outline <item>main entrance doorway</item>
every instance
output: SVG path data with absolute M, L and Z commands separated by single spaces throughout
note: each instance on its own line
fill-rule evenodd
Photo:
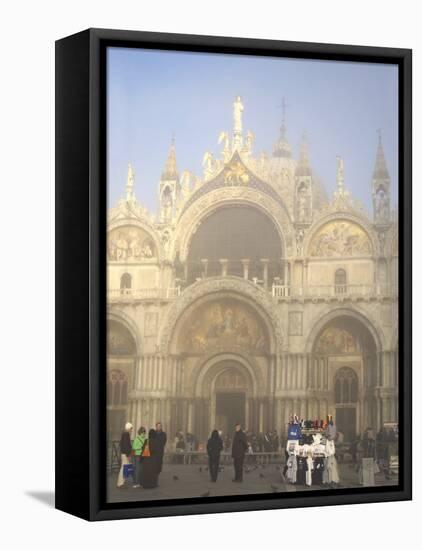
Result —
M 215 428 L 222 431 L 225 434 L 233 434 L 235 423 L 240 423 L 245 427 L 246 420 L 246 416 L 248 385 L 243 372 L 240 368 L 237 368 L 232 361 L 227 361 L 223 370 L 216 376 L 213 386 L 213 400 L 214 408 Z
M 216 394 L 216 427 L 225 434 L 230 433 L 234 431 L 234 426 L 236 423 L 240 423 L 245 427 L 245 393 L 220 392 Z
M 336 408 L 336 420 L 337 430 L 342 433 L 343 433 L 345 441 L 350 442 L 354 441 L 356 438 L 356 407 L 345 407 L 343 408 Z

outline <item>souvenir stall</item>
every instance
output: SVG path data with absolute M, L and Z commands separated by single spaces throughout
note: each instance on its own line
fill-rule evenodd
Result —
M 286 451 L 286 465 L 282 474 L 288 483 L 299 485 L 335 486 L 340 483 L 337 462 L 335 455 L 335 445 L 336 429 L 331 415 L 325 420 L 300 420 L 295 415 L 288 424 Z

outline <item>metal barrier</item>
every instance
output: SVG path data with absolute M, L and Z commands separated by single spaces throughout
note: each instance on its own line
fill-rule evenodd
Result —
M 197 464 L 199 465 L 208 463 L 208 456 L 206 452 L 202 451 L 166 451 L 164 457 L 164 462 L 168 464 L 177 464 L 190 465 Z M 283 461 L 285 455 L 284 450 L 275 452 L 257 452 L 245 455 L 245 464 L 252 464 L 267 465 L 273 463 L 279 463 Z M 120 451 L 119 440 L 108 442 L 107 455 L 107 469 L 108 473 L 112 473 L 117 472 L 120 468 L 121 463 L 120 458 Z M 231 451 L 223 451 L 220 456 L 220 464 L 232 464 Z

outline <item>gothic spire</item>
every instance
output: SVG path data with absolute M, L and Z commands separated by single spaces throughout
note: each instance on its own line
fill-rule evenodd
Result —
M 282 110 L 282 123 L 280 127 L 280 135 L 279 139 L 275 142 L 273 150 L 273 156 L 276 157 L 287 158 L 291 158 L 291 148 L 286 136 L 287 132 L 286 121 L 286 105 L 285 98 L 283 97 L 281 106 Z
M 312 173 L 309 158 L 308 139 L 305 131 L 303 134 L 300 150 L 299 160 L 296 167 L 296 176 L 311 176 Z
M 379 128 L 378 133 L 378 145 L 375 164 L 373 175 L 373 180 L 389 180 L 390 177 L 386 163 L 383 147 L 381 130 Z
M 126 199 L 129 203 L 136 199 L 135 198 L 134 191 L 134 183 L 135 177 L 131 163 L 130 164 L 129 162 L 128 167 L 127 179 L 125 188 L 126 192 Z
M 374 222 L 382 226 L 389 223 L 390 219 L 390 178 L 384 154 L 382 141 L 381 130 L 378 130 L 378 145 L 375 164 L 372 179 L 372 192 L 373 202 Z
M 176 160 L 175 139 L 173 135 L 170 146 L 168 157 L 166 161 L 164 170 L 162 174 L 162 180 L 177 180 L 178 178 L 177 165 Z
M 336 157 L 337 165 L 337 175 L 336 179 L 337 183 L 337 194 L 340 196 L 345 194 L 344 173 L 344 161 L 342 157 L 338 156 Z

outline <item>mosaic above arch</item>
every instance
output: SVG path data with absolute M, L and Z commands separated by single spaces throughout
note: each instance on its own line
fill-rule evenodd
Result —
M 334 326 L 330 326 L 323 330 L 316 344 L 315 351 L 318 353 L 355 353 L 360 351 L 360 347 L 356 336 L 347 330 L 346 329 Z
M 146 231 L 139 227 L 130 225 L 116 227 L 109 232 L 107 238 L 107 256 L 109 261 L 136 261 L 155 258 L 157 257 L 157 252 L 156 247 L 152 238 Z
M 187 353 L 206 353 L 210 351 L 224 349 L 229 350 L 239 348 L 248 350 L 252 353 L 260 353 L 269 351 L 269 340 L 266 328 L 255 312 L 246 304 L 237 300 L 224 298 L 226 299 L 216 300 L 211 303 L 204 303 L 194 310 L 184 322 L 178 341 L 178 349 Z
M 322 226 L 313 237 L 309 247 L 309 255 L 315 257 L 342 257 L 365 256 L 371 256 L 372 252 L 372 247 L 370 239 L 367 233 L 358 224 L 348 220 L 332 220 Z

